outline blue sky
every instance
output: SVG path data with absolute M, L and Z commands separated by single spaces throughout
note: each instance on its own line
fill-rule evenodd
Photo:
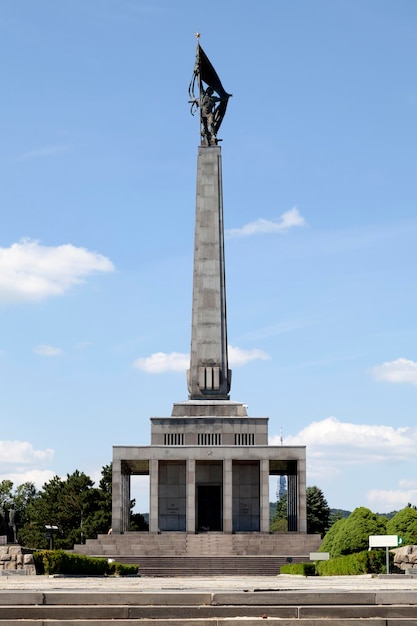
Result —
M 111 461 L 113 444 L 148 445 L 151 416 L 170 416 L 173 402 L 187 399 L 185 372 L 190 344 L 192 266 L 198 119 L 190 115 L 187 90 L 194 64 L 196 30 L 227 91 L 233 93 L 221 131 L 223 163 L 228 320 L 233 399 L 247 403 L 250 416 L 268 416 L 271 443 L 279 443 L 281 427 L 285 444 L 307 444 L 308 484 L 321 487 L 331 507 L 350 509 L 363 505 L 382 513 L 417 502 L 416 419 L 417 370 L 416 267 L 417 211 L 417 89 L 415 69 L 417 54 L 417 5 L 414 0 L 214 0 L 210 3 L 185 0 L 3 0 L 0 9 L 0 54 L 3 80 L 0 107 L 0 340 L 1 412 L 0 479 L 11 478 L 16 485 L 31 479 L 39 486 L 56 474 L 64 477 L 78 468 L 98 479 L 101 467 Z M 147 511 L 146 488 L 139 479 L 134 486 L 140 511 Z

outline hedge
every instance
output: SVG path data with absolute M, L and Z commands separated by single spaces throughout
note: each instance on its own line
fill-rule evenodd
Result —
M 285 574 L 299 575 L 306 576 L 312 576 L 316 575 L 315 563 L 311 562 L 304 562 L 300 563 L 296 563 L 280 566 L 280 573 Z
M 373 550 L 371 551 L 364 551 L 344 556 L 334 558 L 327 561 L 320 561 L 285 565 L 280 568 L 280 573 L 297 575 L 310 576 L 316 575 L 325 576 L 355 575 L 385 573 L 386 569 L 386 555 L 385 550 Z M 390 562 L 392 566 L 393 556 L 390 552 Z
M 36 551 L 33 555 L 37 574 L 53 574 L 94 576 L 117 575 L 121 576 L 138 575 L 139 565 L 127 565 L 115 562 L 109 562 L 107 559 L 82 555 L 73 553 L 69 553 L 62 550 L 43 550 L 41 551 Z
M 353 575 L 386 573 L 386 554 L 385 550 L 366 550 L 364 551 L 332 559 L 328 561 L 321 561 L 317 563 L 316 570 L 319 575 Z M 390 563 L 393 564 L 393 556 L 390 552 Z

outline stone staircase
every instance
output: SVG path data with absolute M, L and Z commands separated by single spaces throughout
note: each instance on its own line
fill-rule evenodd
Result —
M 246 533 L 227 534 L 212 532 L 199 534 L 177 533 L 173 532 L 157 534 L 144 532 L 131 532 L 121 535 L 100 535 L 94 540 L 87 540 L 86 544 L 74 546 L 74 552 L 87 555 L 111 558 L 123 563 L 134 563 L 139 565 L 141 574 L 151 576 L 240 575 L 277 575 L 284 563 L 308 561 L 310 552 L 317 551 L 321 542 L 319 535 L 308 535 L 293 533 L 272 534 Z
M 250 576 L 274 576 L 280 573 L 280 567 L 288 562 L 287 557 L 261 556 L 243 556 L 231 557 L 209 556 L 193 557 L 187 556 L 183 557 L 179 556 L 159 557 L 144 556 L 140 557 L 117 557 L 118 561 L 124 563 L 139 564 L 139 573 L 143 576 L 175 577 L 194 576 L 237 576 L 241 575 Z M 304 562 L 309 557 L 292 557 L 292 562 Z
M 29 591 L 9 590 L 0 592 L 0 625 L 43 626 L 132 626 L 136 624 L 143 626 L 256 626 L 261 623 L 276 623 L 282 626 L 375 626 L 413 626 L 417 621 L 416 591 L 312 591 L 288 591 L 284 589 L 258 592 L 249 590 L 222 592 L 176 590 L 152 592 L 141 591 L 139 578 L 137 591 L 107 590 L 91 591 L 79 589 L 42 591 L 38 590 Z

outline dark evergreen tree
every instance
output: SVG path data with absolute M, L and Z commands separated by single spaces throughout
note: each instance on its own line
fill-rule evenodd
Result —
M 319 534 L 323 537 L 329 528 L 330 509 L 322 491 L 316 486 L 307 487 L 306 492 L 307 520 L 307 533 L 314 534 Z
M 149 526 L 143 515 L 139 513 L 132 513 L 131 515 L 130 526 L 130 530 L 133 531 L 147 531 L 149 530 Z
M 18 530 L 18 537 L 19 543 L 31 548 L 50 548 L 50 531 L 45 526 L 54 526 L 58 528 L 53 533 L 53 544 L 54 548 L 71 549 L 75 543 L 83 543 L 86 538 L 96 537 L 98 533 L 106 533 L 110 527 L 111 521 L 111 468 L 104 466 L 102 472 L 102 478 L 98 488 L 95 488 L 92 479 L 82 472 L 76 471 L 63 480 L 56 475 L 52 480 L 45 484 L 37 496 L 30 500 L 25 511 L 25 522 Z
M 276 504 L 276 510 L 275 515 L 270 525 L 270 532 L 287 532 L 288 528 L 287 515 L 287 492 L 284 492 Z
M 385 517 L 379 516 L 368 509 L 364 507 L 359 507 L 353 511 L 347 519 L 341 519 L 334 524 L 324 538 L 320 551 L 329 552 L 332 558 L 357 552 L 368 549 L 369 543 L 369 535 L 386 534 L 386 527 L 387 521 Z
M 28 523 L 29 520 L 27 514 L 28 507 L 39 495 L 33 482 L 25 482 L 17 487 L 13 495 L 13 505 L 15 525 L 13 531 L 17 535 L 13 538 L 18 541 L 18 534 L 21 527 Z
M 405 545 L 417 545 L 417 510 L 409 504 L 408 506 L 396 513 L 394 517 L 387 522 L 386 528 L 387 534 L 395 534 L 400 536 L 403 540 Z
M 307 487 L 306 494 L 307 518 L 307 532 L 320 534 L 323 536 L 329 527 L 329 522 L 330 510 L 323 493 L 317 486 Z M 270 528 L 271 532 L 284 532 L 288 531 L 287 514 L 288 495 L 286 490 L 277 502 L 275 514 L 271 522 Z
M 337 550 L 337 543 L 339 534 L 342 530 L 342 528 L 347 521 L 347 518 L 340 518 L 331 526 L 329 530 L 324 537 L 324 538 L 319 550 L 322 552 L 328 552 L 332 558 L 336 554 Z
M 9 510 L 11 507 L 13 500 L 12 490 L 13 488 L 13 482 L 9 480 L 4 480 L 0 482 L 0 535 L 4 536 L 8 534 Z

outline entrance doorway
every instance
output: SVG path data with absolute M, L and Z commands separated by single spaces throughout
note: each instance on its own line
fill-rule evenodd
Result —
M 197 485 L 197 531 L 222 531 L 222 489 L 221 485 Z

